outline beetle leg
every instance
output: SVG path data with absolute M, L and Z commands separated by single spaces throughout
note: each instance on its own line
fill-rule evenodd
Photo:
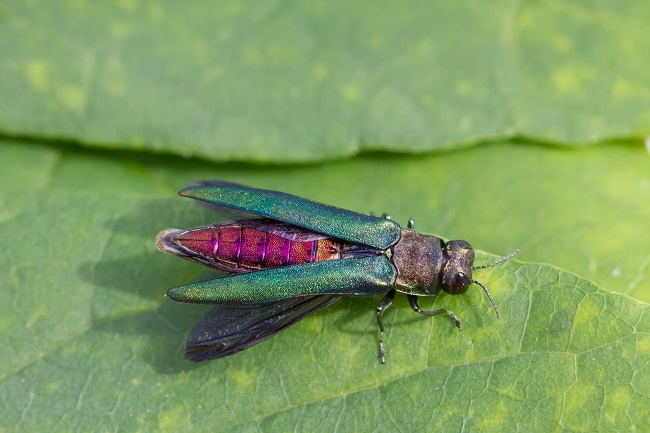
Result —
M 392 220 L 391 216 L 389 214 L 385 213 L 384 214 L 383 212 L 382 217 L 389 220 Z
M 381 314 L 392 304 L 395 294 L 395 290 L 391 290 L 382 300 L 378 306 L 376 310 L 377 320 L 380 330 L 379 349 L 379 353 L 382 363 L 385 363 L 385 357 L 386 355 L 383 343 L 384 328 L 383 323 L 381 318 Z
M 423 310 L 419 307 L 417 295 L 408 294 L 407 297 L 412 310 L 418 313 L 429 316 L 433 316 L 445 313 L 453 320 L 455 324 L 459 331 L 461 331 L 461 321 L 450 311 L 444 309 L 434 310 Z
M 407 228 L 410 229 L 414 229 L 414 219 L 411 217 L 410 217 L 407 224 Z

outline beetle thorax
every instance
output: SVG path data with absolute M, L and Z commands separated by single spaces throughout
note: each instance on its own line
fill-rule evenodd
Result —
M 392 261 L 397 269 L 397 277 L 395 283 L 395 289 L 403 293 L 419 295 L 437 295 L 440 291 L 440 274 L 443 264 L 442 249 L 443 243 L 441 239 L 434 236 L 420 234 L 412 230 L 402 229 L 400 240 L 392 247 L 393 252 Z

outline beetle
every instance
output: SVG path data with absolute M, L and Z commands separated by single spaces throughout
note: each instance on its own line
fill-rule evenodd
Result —
M 169 289 L 165 296 L 182 303 L 216 304 L 193 328 L 186 341 L 186 358 L 196 362 L 219 358 L 239 352 L 276 334 L 309 315 L 340 300 L 343 296 L 385 296 L 376 309 L 379 332 L 379 356 L 383 364 L 387 355 L 383 343 L 384 327 L 381 315 L 392 303 L 396 292 L 406 293 L 412 311 L 429 316 L 446 314 L 461 331 L 461 320 L 447 309 L 422 310 L 418 302 L 418 296 L 436 296 L 442 291 L 454 295 L 464 294 L 472 283 L 481 286 L 499 319 L 499 310 L 487 288 L 472 277 L 472 271 L 496 265 L 513 257 L 519 250 L 486 266 L 473 266 L 474 251 L 468 242 L 460 240 L 444 242 L 439 237 L 416 233 L 412 217 L 404 229 L 386 215 L 380 217 L 359 213 L 323 204 L 282 192 L 260 189 L 222 181 L 205 181 L 189 184 L 178 195 L 192 198 L 220 214 L 233 220 L 185 230 L 169 229 L 160 232 L 156 241 L 158 249 L 231 275 Z

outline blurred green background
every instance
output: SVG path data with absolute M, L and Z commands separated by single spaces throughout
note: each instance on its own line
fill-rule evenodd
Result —
M 0 317 L 0 402 L 0 432 L 9 431 L 404 431 L 422 430 L 645 431 L 650 423 L 650 318 L 650 158 L 644 142 L 650 134 L 650 38 L 646 38 L 650 6 L 642 2 L 337 2 L 277 2 L 65 1 L 33 1 L 0 4 Z M 375 299 L 348 299 L 306 320 L 273 339 L 233 357 L 197 366 L 183 360 L 184 335 L 207 308 L 175 304 L 161 297 L 167 287 L 214 276 L 201 268 L 155 251 L 155 233 L 167 227 L 185 228 L 213 222 L 216 216 L 174 195 L 186 182 L 217 178 L 290 193 L 361 212 L 388 213 L 403 225 L 412 215 L 418 231 L 471 242 L 476 249 L 503 256 L 520 247 L 519 261 L 475 275 L 489 287 L 504 315 L 498 323 L 479 289 L 457 299 L 443 296 L 434 305 L 451 308 L 465 321 L 461 335 L 445 319 L 416 316 L 401 297 L 386 315 L 388 364 L 376 361 Z M 495 258 L 479 253 L 478 264 Z

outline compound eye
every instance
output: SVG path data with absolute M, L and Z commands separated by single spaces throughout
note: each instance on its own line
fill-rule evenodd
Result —
M 469 286 L 469 280 L 465 274 L 459 271 L 453 278 L 452 286 L 454 294 L 461 294 L 466 292 Z

